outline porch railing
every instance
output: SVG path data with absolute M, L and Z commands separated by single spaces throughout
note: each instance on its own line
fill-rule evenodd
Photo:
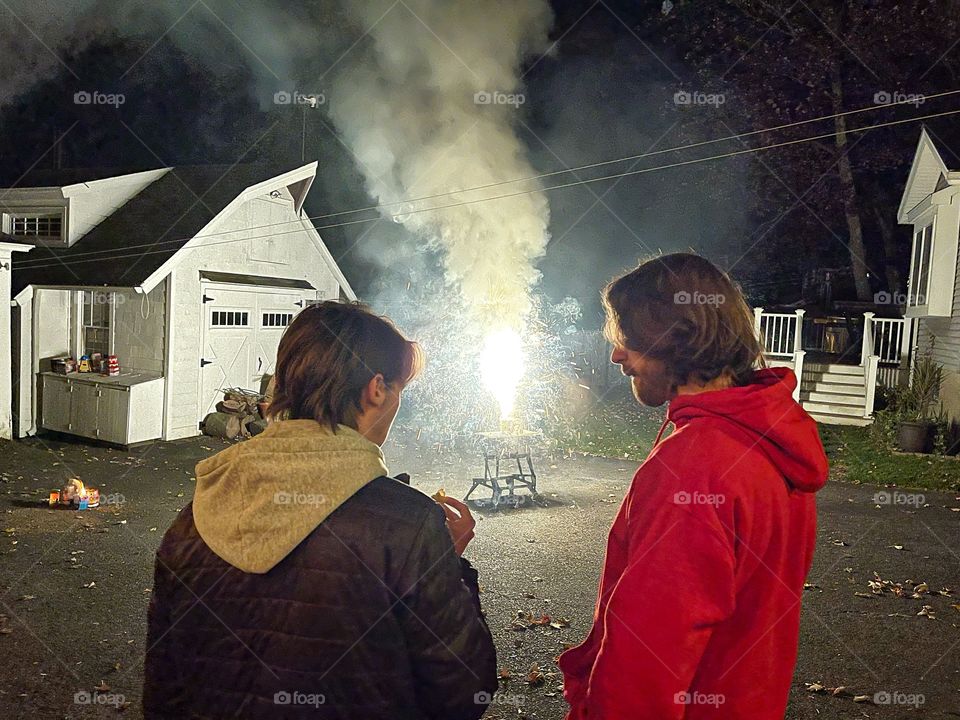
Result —
M 848 343 L 851 332 L 860 331 L 859 322 L 852 326 L 843 318 L 831 318 L 812 323 L 804 339 L 804 309 L 790 313 L 768 313 L 762 308 L 754 308 L 755 330 L 762 343 L 765 355 L 776 360 L 791 360 L 798 380 L 802 380 L 805 351 L 836 354 L 835 349 L 839 335 Z M 864 417 L 871 417 L 876 385 L 895 386 L 904 381 L 908 370 L 912 322 L 911 318 L 876 318 L 873 312 L 864 312 L 859 364 L 864 368 L 865 390 Z M 831 336 L 828 343 L 828 329 L 833 326 L 842 328 Z M 849 326 L 852 330 L 842 330 Z M 857 352 L 854 344 L 852 351 Z
M 764 312 L 763 308 L 755 308 L 755 329 L 764 344 L 764 353 L 769 356 L 785 358 L 792 358 L 796 352 L 803 350 L 802 343 L 802 320 L 805 310 L 798 310 L 793 313 L 770 313 Z

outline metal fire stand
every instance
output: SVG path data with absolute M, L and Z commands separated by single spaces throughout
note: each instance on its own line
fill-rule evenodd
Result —
M 479 503 L 489 503 L 496 508 L 502 503 L 518 506 L 529 496 L 517 494 L 516 490 L 525 489 L 530 492 L 529 497 L 533 500 L 537 500 L 537 479 L 532 460 L 531 445 L 536 439 L 542 438 L 542 433 L 531 431 L 511 432 L 497 431 L 478 433 L 478 440 L 483 452 L 484 460 L 484 477 L 472 479 L 472 486 L 463 500 L 468 500 L 473 492 L 480 486 L 489 488 L 493 494 L 490 500 L 474 500 Z M 516 472 L 512 472 L 514 462 L 516 466 Z

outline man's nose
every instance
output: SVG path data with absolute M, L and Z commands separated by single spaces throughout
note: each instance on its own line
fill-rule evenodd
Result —
M 614 347 L 611 356 L 611 362 L 615 364 L 622 364 L 626 359 L 626 353 L 624 349 L 619 347 Z

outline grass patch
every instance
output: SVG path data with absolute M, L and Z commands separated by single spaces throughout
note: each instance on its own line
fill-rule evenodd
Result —
M 950 456 L 901 454 L 879 445 L 871 436 L 869 427 L 820 425 L 820 434 L 831 465 L 830 478 L 859 484 L 894 485 L 905 488 L 956 491 L 960 490 L 960 460 Z M 641 462 L 648 454 L 664 417 L 665 408 L 643 408 L 627 393 L 595 406 L 566 423 L 549 428 L 548 433 L 563 450 Z
M 650 450 L 665 416 L 665 408 L 647 408 L 638 404 L 628 389 L 600 404 L 596 404 L 578 416 L 548 428 L 547 433 L 564 450 L 608 457 L 641 461 L 646 457 Z
M 871 435 L 870 427 L 836 426 L 820 425 L 820 434 L 831 464 L 831 478 L 857 483 L 865 483 L 881 485 L 894 485 L 905 488 L 960 491 L 960 460 L 953 456 L 904 454 L 893 451 L 878 444 Z

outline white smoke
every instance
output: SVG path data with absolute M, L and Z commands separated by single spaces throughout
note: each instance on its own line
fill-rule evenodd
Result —
M 331 77 L 329 110 L 339 132 L 355 155 L 372 196 L 382 205 L 453 191 L 457 194 L 383 209 L 384 216 L 404 212 L 398 219 L 422 240 L 441 249 L 447 280 L 459 287 L 474 322 L 485 327 L 519 329 L 531 306 L 529 293 L 540 277 L 534 262 L 543 255 L 548 239 L 549 204 L 537 185 L 515 183 L 468 194 L 455 192 L 534 175 L 515 130 L 523 99 L 519 69 L 525 57 L 535 59 L 545 52 L 552 13 L 546 0 L 409 0 L 391 5 L 388 0 L 349 5 L 348 14 L 366 34 L 359 50 L 347 54 Z M 536 191 L 503 199 L 432 210 L 423 209 L 531 188 Z

